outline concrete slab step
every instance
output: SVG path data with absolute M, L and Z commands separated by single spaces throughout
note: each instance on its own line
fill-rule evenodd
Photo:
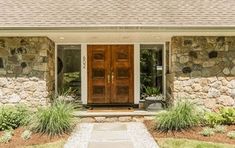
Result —
M 166 111 L 162 110 L 164 111 L 153 112 L 137 110 L 138 111 L 128 112 L 96 112 L 80 111 L 76 111 L 74 114 L 74 116 L 80 118 L 80 121 L 84 123 L 89 122 L 87 123 L 97 122 L 101 122 L 99 123 L 106 122 L 142 122 L 145 120 L 154 120 L 157 115 L 162 113 Z

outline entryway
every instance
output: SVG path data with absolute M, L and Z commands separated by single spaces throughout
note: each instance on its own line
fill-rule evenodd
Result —
M 88 104 L 91 105 L 101 104 L 108 105 L 129 105 L 134 104 L 134 77 L 133 79 L 134 71 L 133 61 L 134 51 L 134 45 L 87 45 L 88 63 Z

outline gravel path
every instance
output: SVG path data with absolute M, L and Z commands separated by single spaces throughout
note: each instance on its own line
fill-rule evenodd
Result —
M 123 123 L 82 123 L 78 125 L 77 126 L 74 132 L 70 137 L 64 147 L 65 148 L 158 148 L 158 146 L 152 137 L 147 130 L 143 123 L 139 122 L 127 122 Z

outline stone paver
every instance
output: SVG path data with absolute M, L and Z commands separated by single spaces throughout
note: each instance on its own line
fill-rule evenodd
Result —
M 67 148 L 158 148 L 158 146 L 155 141 L 149 133 L 143 123 L 139 122 L 126 122 L 124 123 L 82 123 L 77 126 L 74 132 L 68 140 L 64 147 Z

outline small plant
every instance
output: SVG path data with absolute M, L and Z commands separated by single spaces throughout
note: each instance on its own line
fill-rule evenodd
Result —
M 26 140 L 30 139 L 32 132 L 30 130 L 26 130 L 21 134 L 21 138 L 24 140 Z
M 4 106 L 0 108 L 0 130 L 4 131 L 5 130 L 14 129 L 20 126 L 20 125 L 24 125 L 27 124 L 29 118 L 28 117 L 28 111 L 26 107 L 21 105 L 17 105 L 19 106 Z
M 151 96 L 152 97 L 156 96 L 160 94 L 160 88 L 158 87 L 145 87 L 145 92 L 147 96 Z
M 207 125 L 213 128 L 214 127 L 217 125 L 218 125 L 222 124 L 224 120 L 222 116 L 221 115 L 221 114 L 214 112 L 207 112 L 204 117 L 206 125 Z
M 8 131 L 4 131 L 4 133 L 0 138 L 0 143 L 7 143 L 12 139 L 13 131 L 11 130 L 6 130 Z
M 219 133 L 225 133 L 226 131 L 226 127 L 221 125 L 217 125 L 216 127 L 215 125 L 214 132 Z
M 231 124 L 235 123 L 235 109 L 231 107 L 223 107 L 222 109 L 221 107 L 220 113 L 224 120 L 223 119 L 223 124 L 231 125 Z
M 64 133 L 66 133 L 71 132 L 71 131 L 73 127 L 73 116 L 72 114 L 74 110 L 74 107 L 70 104 L 66 103 L 63 101 L 56 101 L 56 102 L 52 104 L 52 106 L 44 108 L 40 108 L 37 112 L 32 124 L 32 128 L 31 126 L 32 131 L 39 133 L 48 134 L 49 136 L 60 135 Z
M 195 105 L 188 101 L 179 101 L 181 102 L 177 102 L 175 106 L 171 107 L 168 112 L 158 115 L 160 117 L 156 117 L 157 124 L 157 128 L 162 131 L 178 131 L 192 127 L 198 125 L 200 121 L 200 117 L 195 106 Z
M 214 135 L 214 129 L 213 128 L 209 128 L 207 127 L 203 129 L 200 133 L 201 135 L 206 136 L 210 136 Z
M 230 139 L 235 139 L 235 131 L 230 131 L 232 132 L 228 132 L 227 135 Z

